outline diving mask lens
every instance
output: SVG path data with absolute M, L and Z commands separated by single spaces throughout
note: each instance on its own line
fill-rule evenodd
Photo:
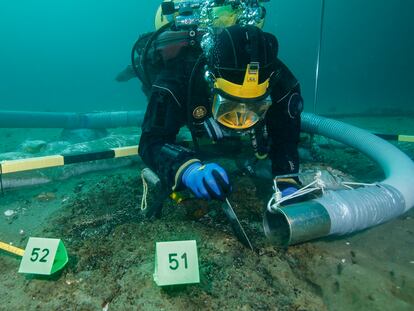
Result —
M 227 99 L 218 94 L 214 97 L 212 116 L 221 124 L 228 128 L 241 130 L 250 128 L 256 124 L 259 120 L 263 119 L 267 111 L 271 104 L 271 98 L 269 97 L 258 102 L 251 101 L 236 101 Z

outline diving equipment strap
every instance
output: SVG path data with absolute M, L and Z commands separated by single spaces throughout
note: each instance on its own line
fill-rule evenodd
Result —
M 148 206 L 147 202 L 148 190 L 148 185 L 145 179 L 143 174 L 141 174 L 142 183 L 143 187 L 143 192 L 141 202 L 141 207 L 140 205 L 141 211 L 142 211 L 146 210 Z
M 259 30 L 256 28 L 252 28 L 248 27 L 247 30 L 248 41 L 250 46 L 248 48 L 251 52 L 251 64 L 254 63 L 259 63 L 259 56 L 258 54 L 260 49 L 259 48 L 259 40 L 258 36 Z

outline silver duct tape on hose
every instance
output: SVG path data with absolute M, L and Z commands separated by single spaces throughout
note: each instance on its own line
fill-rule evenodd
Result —
M 404 212 L 405 201 L 400 192 L 391 186 L 379 184 L 376 186 L 371 186 L 350 190 L 327 191 L 323 197 L 315 200 L 327 210 L 331 223 L 331 228 L 329 234 L 343 235 L 362 230 L 372 226 L 378 225 L 396 217 L 400 215 Z
M 326 191 L 321 198 L 306 202 L 287 206 L 280 209 L 274 213 L 266 212 L 264 218 L 264 229 L 267 236 L 282 244 L 294 244 L 332 234 L 340 235 L 347 234 L 368 228 L 386 222 L 399 216 L 414 206 L 414 192 L 412 188 L 414 181 L 414 162 L 396 147 L 366 131 L 344 123 L 307 113 L 302 113 L 302 131 L 327 137 L 348 145 L 364 153 L 379 164 L 385 173 L 386 179 L 375 186 L 368 186 L 352 190 Z M 329 223 L 329 230 L 326 229 Z
M 377 184 L 377 186 L 363 188 L 351 190 L 327 191 L 323 197 L 306 202 L 289 205 L 279 209 L 274 213 L 266 211 L 263 221 L 264 231 L 267 237 L 276 244 L 283 245 L 291 245 L 330 235 L 343 235 L 362 230 L 375 225 L 378 225 L 398 216 L 404 212 L 404 199 L 399 191 L 390 186 Z

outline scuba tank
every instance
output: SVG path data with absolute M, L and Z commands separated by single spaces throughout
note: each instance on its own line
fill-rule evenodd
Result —
M 131 57 L 132 69 L 143 84 L 144 93 L 148 93 L 154 79 L 162 68 L 163 62 L 176 56 L 183 47 L 200 45 L 201 39 L 204 34 L 201 26 L 200 15 L 200 10 L 206 7 L 206 0 L 178 0 L 172 1 L 164 0 L 159 7 L 156 13 L 155 20 L 155 31 L 140 36 L 135 43 L 131 52 Z M 238 23 L 242 18 L 246 7 L 253 8 L 258 11 L 260 16 L 255 26 L 262 28 L 265 21 L 266 9 L 260 4 L 271 0 L 216 0 L 211 1 L 213 14 L 214 17 L 210 26 L 215 27 L 227 27 Z

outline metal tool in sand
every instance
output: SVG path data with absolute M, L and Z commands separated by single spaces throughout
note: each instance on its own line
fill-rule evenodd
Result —
M 233 230 L 236 236 L 241 243 L 252 250 L 253 251 L 254 249 L 250 241 L 241 224 L 230 203 L 227 197 L 226 196 L 225 201 L 221 206 L 228 219 Z

